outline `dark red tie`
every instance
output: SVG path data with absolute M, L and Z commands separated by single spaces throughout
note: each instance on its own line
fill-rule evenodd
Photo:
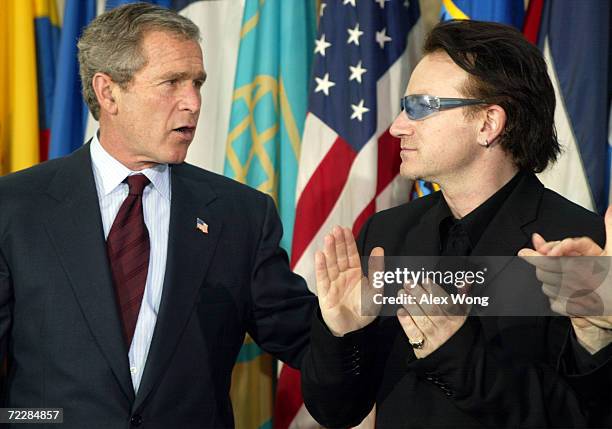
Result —
M 150 183 L 149 179 L 141 174 L 130 176 L 126 179 L 129 187 L 129 193 L 121 206 L 112 226 L 107 239 L 107 250 L 122 322 L 124 335 L 128 349 L 129 349 L 133 337 L 146 283 L 149 262 L 150 248 L 149 235 L 144 221 L 142 196 L 144 188 Z

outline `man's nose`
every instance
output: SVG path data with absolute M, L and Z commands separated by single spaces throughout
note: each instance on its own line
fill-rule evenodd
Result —
M 413 121 L 408 118 L 407 114 L 402 110 L 395 119 L 392 124 L 390 128 L 390 134 L 397 138 L 406 135 L 413 135 L 414 131 Z
M 200 89 L 193 85 L 186 85 L 181 94 L 180 105 L 180 110 L 187 110 L 193 113 L 198 113 L 200 109 L 201 105 L 201 96 Z

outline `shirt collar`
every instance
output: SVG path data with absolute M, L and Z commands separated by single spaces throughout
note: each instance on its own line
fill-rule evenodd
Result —
M 101 179 L 100 188 L 104 197 L 116 189 L 124 180 L 128 176 L 134 174 L 144 174 L 163 197 L 170 201 L 170 167 L 166 164 L 159 164 L 141 171 L 132 171 L 122 164 L 108 153 L 102 146 L 98 138 L 98 131 L 93 136 L 90 146 L 91 157 L 93 166 L 97 172 L 97 176 Z
M 461 219 L 455 219 L 443 195 L 440 199 L 437 214 L 437 220 L 440 230 L 440 237 L 447 237 L 451 227 L 456 224 L 467 233 L 472 246 L 475 247 L 486 229 L 496 215 L 500 210 L 521 179 L 526 173 L 520 170 L 513 178 L 478 207 Z

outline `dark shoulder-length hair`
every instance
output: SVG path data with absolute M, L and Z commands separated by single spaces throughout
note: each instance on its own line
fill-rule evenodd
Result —
M 505 110 L 507 117 L 506 125 L 500 137 L 500 144 L 513 158 L 519 168 L 535 172 L 542 172 L 549 163 L 556 161 L 561 149 L 558 141 L 554 123 L 555 97 L 553 86 L 549 77 L 546 64 L 538 48 L 526 40 L 521 33 L 511 26 L 495 23 L 470 20 L 454 20 L 438 24 L 430 33 L 425 43 L 424 49 L 425 55 L 442 50 L 446 52 L 455 63 L 469 74 L 463 91 L 466 97 L 486 99 L 500 106 Z M 479 108 L 475 106 L 469 109 Z

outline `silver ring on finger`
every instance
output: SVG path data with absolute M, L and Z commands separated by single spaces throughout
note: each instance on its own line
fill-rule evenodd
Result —
M 425 339 L 424 337 L 419 341 L 415 342 L 413 341 L 409 341 L 410 345 L 415 349 L 419 350 L 423 348 L 425 343 Z

